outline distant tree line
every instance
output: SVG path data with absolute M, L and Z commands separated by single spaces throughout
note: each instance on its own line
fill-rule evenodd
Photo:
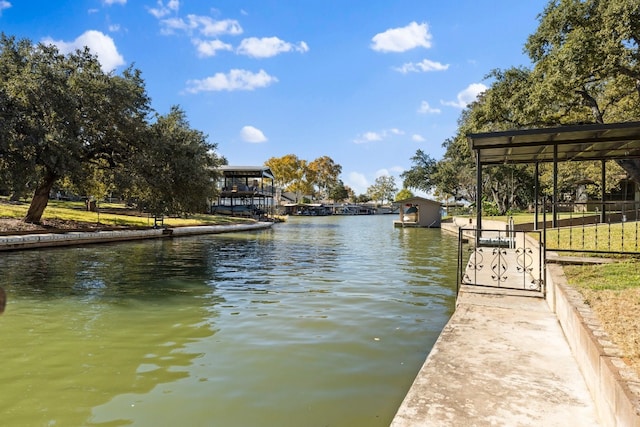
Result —
M 292 153 L 281 157 L 272 157 L 265 162 L 275 176 L 275 185 L 284 191 L 295 194 L 297 201 L 301 201 L 305 196 L 314 200 L 323 200 L 332 197 L 342 200 L 352 196 L 353 191 L 339 180 L 339 176 L 342 171 L 341 165 L 337 164 L 329 156 L 323 156 L 312 161 L 301 159 Z
M 637 0 L 602 1 L 596 0 L 550 0 L 539 16 L 539 26 L 526 42 L 524 49 L 531 59 L 533 68 L 519 67 L 491 71 L 487 76 L 492 82 L 489 88 L 464 110 L 460 118 L 456 135 L 444 142 L 445 154 L 438 162 L 419 149 L 412 159 L 412 167 L 401 175 L 405 187 L 430 192 L 441 198 L 471 202 L 476 201 L 475 162 L 466 137 L 470 133 L 488 132 L 576 124 L 637 121 L 640 113 L 640 11 Z M 503 214 L 510 210 L 524 208 L 533 201 L 534 165 L 502 165 L 485 168 L 482 199 L 492 204 L 497 213 Z M 558 177 L 561 191 L 571 191 L 577 182 L 600 182 L 600 164 L 582 163 L 560 163 Z M 640 163 L 636 158 L 607 163 L 607 191 L 617 186 L 622 176 L 640 183 Z M 541 181 L 543 193 L 550 194 L 552 185 L 552 169 L 543 166 Z M 596 196 L 601 190 L 592 185 L 592 195 Z
M 66 189 L 99 199 L 114 193 L 154 213 L 183 214 L 203 211 L 208 197 L 215 196 L 215 168 L 226 161 L 216 153 L 216 145 L 209 142 L 203 133 L 190 127 L 184 112 L 176 105 L 165 116 L 153 111 L 139 70 L 129 67 L 119 75 L 102 71 L 99 60 L 86 48 L 63 56 L 55 46 L 10 37 L 2 33 L 0 37 L 0 192 L 16 199 L 33 196 L 24 221 L 36 223 L 40 221 L 53 189 Z
M 308 201 L 319 200 L 330 200 L 334 202 L 342 202 L 363 203 L 374 201 L 382 204 L 395 200 L 398 192 L 395 182 L 395 178 L 391 176 L 379 176 L 372 185 L 368 187 L 365 194 L 356 195 L 353 189 L 343 183 L 339 177 L 343 168 L 328 156 L 323 156 L 312 161 L 301 160 L 295 154 L 288 154 L 281 157 L 274 157 L 267 160 L 265 164 L 274 174 L 276 186 L 287 192 L 295 194 L 297 202 L 304 202 L 307 197 Z

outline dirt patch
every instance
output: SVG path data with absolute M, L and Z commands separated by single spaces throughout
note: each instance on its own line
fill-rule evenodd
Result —
M 54 232 L 76 230 L 91 230 L 104 229 L 104 226 L 99 224 L 68 220 L 56 219 L 45 219 L 39 224 L 31 224 L 15 218 L 0 218 L 0 234 L 25 234 L 37 232 Z
M 638 314 L 640 310 L 640 289 L 613 290 L 599 290 L 579 289 L 585 300 L 602 323 L 603 327 L 612 340 L 623 352 L 625 362 L 630 366 L 640 375 L 640 318 Z

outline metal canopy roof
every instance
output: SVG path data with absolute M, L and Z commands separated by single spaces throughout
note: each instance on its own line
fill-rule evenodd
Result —
M 581 161 L 619 159 L 624 158 L 640 158 L 640 122 L 625 122 L 627 123 L 578 125 L 499 132 L 467 134 L 472 149 L 480 156 L 480 163 L 485 165 L 490 164 L 520 163 L 552 162 Z M 557 157 L 553 155 L 557 146 Z
M 273 174 L 269 167 L 263 166 L 237 166 L 223 165 L 218 169 L 223 172 L 224 176 L 231 177 L 248 177 L 265 178 L 274 179 Z

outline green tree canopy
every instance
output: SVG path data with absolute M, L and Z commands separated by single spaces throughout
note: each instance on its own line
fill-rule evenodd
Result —
M 33 181 L 34 196 L 25 218 L 26 222 L 39 222 L 48 202 L 49 193 L 56 180 L 65 177 L 72 179 L 87 174 L 82 172 L 89 164 L 98 167 L 114 167 L 121 163 L 133 152 L 139 150 L 149 108 L 149 101 L 139 71 L 129 68 L 120 76 L 103 73 L 97 58 L 86 49 L 62 56 L 54 46 L 41 44 L 34 45 L 27 40 L 18 41 L 3 34 L 0 38 L 0 94 L 5 108 L 2 125 L 6 138 L 0 147 L 3 166 L 12 169 L 26 180 Z
M 407 188 L 402 188 L 396 195 L 394 201 L 397 201 L 406 199 L 414 197 L 414 194 Z
M 173 106 L 169 114 L 156 117 L 156 121 L 150 126 L 146 135 L 145 149 L 134 156 L 125 171 L 132 174 L 128 193 L 149 211 L 158 214 L 204 212 L 206 205 L 206 200 L 214 197 L 216 193 L 215 185 L 216 175 L 215 171 L 224 161 L 215 154 L 216 145 L 207 142 L 207 137 L 201 132 L 190 127 L 185 114 L 178 106 Z
M 535 87 L 533 101 L 542 100 L 553 101 L 548 104 L 557 112 L 559 123 L 602 123 L 638 120 L 640 108 L 640 9 L 636 0 L 603 1 L 599 0 L 551 0 L 540 16 L 540 23 L 535 33 L 530 36 L 525 47 L 535 65 L 533 72 Z M 635 182 L 640 183 L 640 162 L 637 158 L 617 161 Z
M 53 45 L 33 44 L 27 40 L 20 40 L 1 34 L 0 42 L 0 176 L 14 194 L 23 194 L 28 190 L 35 192 L 24 221 L 39 222 L 47 205 L 51 190 L 56 182 L 83 195 L 100 197 L 115 189 L 138 199 L 143 205 L 157 213 L 186 213 L 203 211 L 207 197 L 213 197 L 213 169 L 224 161 L 215 154 L 216 145 L 207 143 L 205 135 L 190 128 L 183 111 L 174 106 L 167 116 L 154 115 L 155 122 L 150 124 L 151 109 L 140 71 L 129 67 L 120 75 L 103 72 L 97 59 L 87 48 L 63 56 Z
M 328 191 L 328 198 L 336 202 L 340 202 L 345 200 L 350 197 L 349 191 L 349 187 L 345 186 L 342 180 L 338 180 Z
M 436 161 L 420 149 L 419 148 L 411 159 L 413 164 L 412 168 L 401 173 L 400 177 L 402 178 L 404 187 L 429 192 L 437 185 L 433 178 L 433 175 L 436 169 Z
M 367 194 L 370 198 L 372 200 L 378 201 L 384 204 L 386 200 L 387 201 L 392 201 L 394 198 L 394 196 L 398 190 L 395 183 L 395 178 L 392 176 L 384 175 L 377 178 L 376 179 L 373 185 L 369 186 L 367 190 Z
M 328 193 L 330 189 L 336 187 L 339 181 L 338 177 L 342 171 L 342 167 L 334 162 L 329 156 L 323 156 L 308 163 L 306 173 L 308 181 L 310 181 L 316 189 L 316 195 L 320 198 L 328 197 Z

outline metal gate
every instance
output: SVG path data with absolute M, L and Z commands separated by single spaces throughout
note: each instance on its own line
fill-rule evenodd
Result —
M 471 228 L 460 228 L 458 243 L 458 286 L 467 285 L 525 290 L 538 293 L 543 297 L 545 291 L 544 284 L 545 262 L 544 247 L 541 240 L 542 236 L 540 231 L 482 230 Z

